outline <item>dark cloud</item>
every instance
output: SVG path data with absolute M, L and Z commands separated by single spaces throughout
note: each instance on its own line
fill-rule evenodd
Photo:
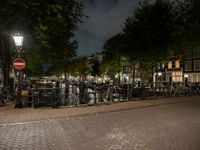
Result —
M 116 34 L 119 33 L 122 28 L 124 22 L 127 17 L 132 15 L 135 9 L 138 5 L 138 0 L 84 0 L 84 4 L 85 8 L 84 12 L 89 18 L 83 21 L 85 21 L 84 23 L 79 25 L 79 29 L 76 33 L 75 39 L 79 42 L 79 44 L 78 55 L 82 56 L 85 55 L 89 55 L 102 50 L 103 45 L 107 39 Z

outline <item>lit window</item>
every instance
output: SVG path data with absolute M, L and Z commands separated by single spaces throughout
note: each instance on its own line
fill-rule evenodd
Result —
M 198 82 L 198 78 L 197 74 L 193 74 L 193 82 Z
M 169 61 L 168 64 L 168 69 L 172 69 L 172 61 Z
M 180 61 L 178 60 L 176 61 L 175 62 L 175 68 L 180 68 Z
M 172 72 L 172 81 L 175 82 L 182 82 L 182 72 Z

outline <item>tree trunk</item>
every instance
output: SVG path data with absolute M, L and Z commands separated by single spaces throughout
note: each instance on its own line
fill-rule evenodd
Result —
M 3 86 L 7 86 L 10 85 L 10 80 L 9 76 L 10 68 L 10 53 L 9 38 L 8 36 L 1 36 L 0 39 L 0 47 L 1 63 L 3 75 Z

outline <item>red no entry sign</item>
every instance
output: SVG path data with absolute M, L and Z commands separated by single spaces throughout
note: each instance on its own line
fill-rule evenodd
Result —
M 25 61 L 21 58 L 16 58 L 13 62 L 13 67 L 17 70 L 23 70 L 25 67 Z

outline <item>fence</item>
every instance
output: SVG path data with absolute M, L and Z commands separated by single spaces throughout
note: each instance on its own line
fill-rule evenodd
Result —
M 176 86 L 163 85 L 159 85 L 153 88 L 142 86 L 138 87 L 134 87 L 129 84 L 118 85 L 104 84 L 97 84 L 81 83 L 79 84 L 70 84 L 66 87 L 62 87 L 56 86 L 58 87 L 48 86 L 33 86 L 33 88 L 27 89 L 27 94 L 23 96 L 23 102 L 25 106 L 33 107 L 35 108 L 45 106 L 53 107 L 66 106 L 72 107 L 74 106 L 89 105 L 108 104 L 126 101 L 131 100 L 136 98 L 143 99 L 148 97 L 165 96 L 177 96 L 184 95 L 199 94 L 199 86 L 188 86 L 188 87 L 181 85 Z

